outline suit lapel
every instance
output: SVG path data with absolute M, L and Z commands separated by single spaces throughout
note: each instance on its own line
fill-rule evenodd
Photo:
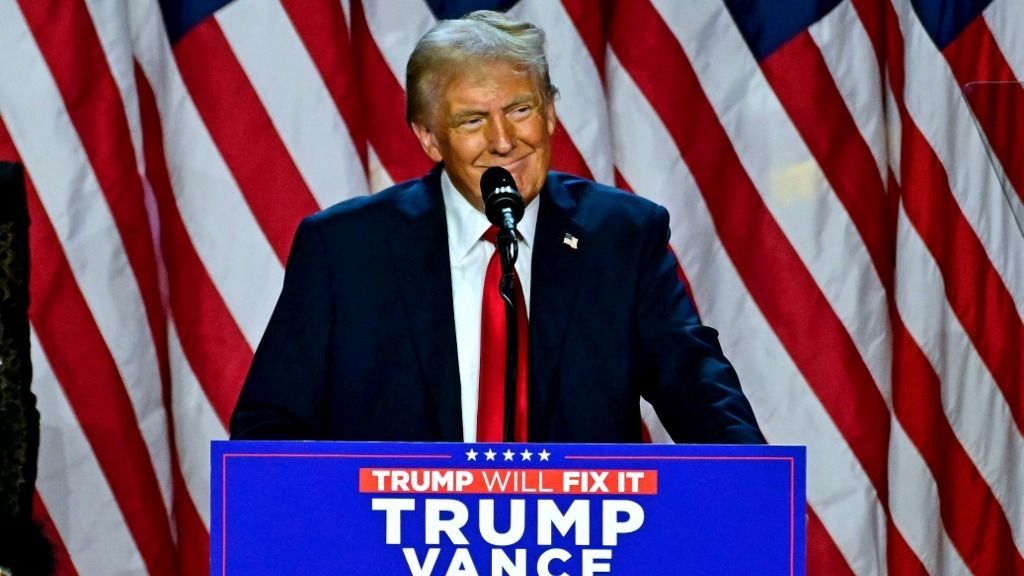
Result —
M 436 408 L 442 441 L 461 441 L 463 436 L 459 379 L 446 222 L 439 181 L 440 169 L 435 169 L 421 182 L 403 191 L 397 205 L 399 213 L 403 216 L 391 236 L 391 244 L 402 301 L 405 307 L 422 372 Z
M 573 311 L 586 257 L 586 234 L 574 217 L 576 203 L 563 184 L 561 175 L 551 173 L 539 197 L 541 203 L 532 259 L 530 317 L 530 430 L 540 430 L 540 423 L 547 421 L 547 409 L 554 386 L 556 372 L 564 344 L 565 330 Z M 573 237 L 578 243 L 576 248 L 570 247 Z

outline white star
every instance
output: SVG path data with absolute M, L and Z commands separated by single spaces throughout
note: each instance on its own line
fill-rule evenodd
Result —
M 489 461 L 494 461 L 496 453 L 491 449 L 489 449 L 483 454 L 486 456 L 486 460 Z
M 503 453 L 505 461 L 512 461 L 514 457 L 514 452 L 509 449 L 508 449 Z
M 478 454 L 475 450 L 471 449 L 470 451 L 466 452 L 467 459 L 470 461 L 475 461 Z
M 533 454 L 528 449 L 524 449 L 520 454 L 522 459 L 522 461 L 530 461 Z
M 539 456 L 541 461 L 548 461 L 549 459 L 550 453 L 545 450 L 547 449 L 540 451 Z

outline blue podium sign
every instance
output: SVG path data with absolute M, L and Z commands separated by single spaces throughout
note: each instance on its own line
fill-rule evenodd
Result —
M 805 574 L 805 450 L 801 447 L 758 446 L 354 443 L 334 442 L 213 442 L 212 449 L 211 575 L 225 576 L 281 575 L 546 576 L 606 574 L 799 575 Z

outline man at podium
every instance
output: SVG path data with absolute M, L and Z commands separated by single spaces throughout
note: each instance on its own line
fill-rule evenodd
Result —
M 494 12 L 482 11 L 439 23 L 420 40 L 407 65 L 407 119 L 424 151 L 438 166 L 421 179 L 402 183 L 374 195 L 347 201 L 306 218 L 299 227 L 288 262 L 282 293 L 256 354 L 231 421 L 231 438 L 499 442 L 504 423 L 506 319 L 497 288 L 501 272 L 490 220 L 485 216 L 481 175 L 497 165 L 509 171 L 525 205 L 512 237 L 518 242 L 514 281 L 519 342 L 514 398 L 514 440 L 541 442 L 636 442 L 642 439 L 640 396 L 649 401 L 676 442 L 759 443 L 764 441 L 734 370 L 722 353 L 715 330 L 702 325 L 679 277 L 669 242 L 668 213 L 649 201 L 582 178 L 549 171 L 557 91 L 549 77 L 542 30 Z

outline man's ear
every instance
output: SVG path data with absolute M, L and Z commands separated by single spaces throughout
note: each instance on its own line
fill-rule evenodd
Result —
M 426 155 L 435 163 L 443 161 L 436 137 L 429 127 L 417 121 L 412 121 L 410 125 L 420 144 Z

